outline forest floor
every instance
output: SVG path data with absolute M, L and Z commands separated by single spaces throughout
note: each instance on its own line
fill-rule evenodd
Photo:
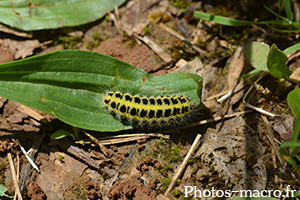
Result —
M 131 0 L 114 12 L 108 14 L 105 18 L 83 26 L 46 31 L 36 31 L 31 39 L 0 32 L 0 64 L 35 55 L 39 55 L 58 50 L 76 49 L 96 52 L 114 57 L 154 75 L 161 75 L 169 73 L 193 73 L 203 76 L 202 105 L 192 121 L 202 121 L 202 125 L 193 126 L 166 134 L 157 134 L 153 136 L 137 136 L 131 140 L 121 139 L 104 141 L 110 156 L 106 157 L 93 141 L 87 142 L 88 136 L 82 134 L 80 140 L 75 141 L 70 137 L 59 140 L 50 140 L 51 134 L 60 129 L 73 130 L 70 126 L 52 116 L 0 97 L 0 183 L 8 189 L 7 194 L 13 195 L 15 191 L 14 180 L 10 168 L 11 156 L 19 175 L 18 181 L 24 183 L 22 189 L 24 199 L 185 199 L 191 199 L 195 195 L 192 191 L 186 196 L 187 185 L 202 190 L 219 190 L 220 199 L 227 199 L 221 191 L 254 190 L 262 190 L 267 189 L 285 191 L 289 184 L 292 190 L 300 190 L 299 181 L 295 176 L 295 170 L 285 162 L 278 151 L 281 142 L 290 140 L 293 130 L 294 118 L 287 104 L 287 93 L 292 90 L 292 86 L 267 74 L 259 80 L 253 80 L 253 86 L 243 79 L 237 78 L 253 69 L 245 55 L 245 46 L 254 41 L 263 42 L 270 45 L 274 43 L 281 49 L 285 49 L 297 42 L 299 35 L 279 33 L 264 25 L 253 25 L 238 27 L 228 27 L 193 17 L 192 13 L 195 9 L 245 20 L 265 20 L 274 16 L 268 15 L 261 4 L 248 4 L 246 9 L 230 1 L 225 5 L 216 0 L 214 4 L 202 4 L 192 7 L 197 3 L 189 1 L 182 5 L 176 2 L 149 0 L 143 1 Z M 40 172 L 30 168 L 27 160 L 21 150 L 17 140 L 27 151 L 37 143 L 41 139 L 34 161 Z M 186 166 L 172 188 L 168 189 L 173 178 L 182 164 L 193 143 L 197 143 Z M 220 97 L 239 84 L 245 84 L 244 89 L 219 102 Z M 125 132 L 113 133 L 88 132 L 97 138 L 107 135 L 118 135 L 141 132 L 139 130 L 131 130 Z M 288 66 L 292 69 L 296 69 L 300 60 L 298 55 L 288 60 Z M 250 109 L 245 102 L 275 115 L 271 116 Z M 276 10 L 276 4 L 266 5 Z M 214 199 L 210 197 L 199 197 L 199 199 Z M 190 8 L 185 12 L 181 12 L 183 8 Z M 214 119 L 213 121 L 203 122 L 208 119 Z

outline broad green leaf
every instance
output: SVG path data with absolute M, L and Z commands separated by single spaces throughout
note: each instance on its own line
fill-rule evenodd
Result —
M 292 72 L 291 71 L 287 66 L 286 63 L 288 59 L 286 55 L 281 50 L 280 51 L 274 43 L 271 47 L 271 48 L 267 57 L 267 65 L 268 69 L 272 76 L 273 76 L 276 78 L 284 78 L 287 80 L 289 80 L 289 76 L 290 76 Z
M 247 45 L 245 49 L 246 56 L 250 63 L 254 68 L 259 68 L 263 66 L 266 67 L 267 60 L 267 56 L 270 50 L 270 46 L 267 44 L 259 42 L 252 42 Z
M 239 79 L 245 78 L 250 76 L 260 71 L 267 71 L 267 56 L 269 52 L 270 48 L 271 47 L 267 44 L 259 42 L 252 42 L 248 44 L 247 44 L 245 48 L 245 52 L 246 56 L 250 63 L 255 69 L 240 77 Z
M 240 77 L 239 79 L 245 78 L 262 70 L 264 70 L 264 72 L 267 68 L 267 55 L 265 55 L 267 48 L 268 45 L 263 43 L 256 42 L 252 42 L 246 46 L 246 55 L 249 61 L 254 68 L 255 66 L 255 69 Z M 287 55 L 300 49 L 300 43 L 298 43 L 284 50 L 283 52 Z M 260 55 L 261 52 L 263 56 Z M 255 58 L 257 57 L 258 59 Z
M 111 1 L 103 0 L 46 0 L 48 1 L 42 0 L 0 0 L 0 22 L 15 28 L 28 31 L 33 30 L 51 29 L 71 26 L 75 26 L 85 24 L 99 19 L 105 15 L 107 11 L 114 9 L 114 5 L 118 6 L 125 2 L 125 0 L 109 0 Z
M 300 90 L 298 86 L 296 86 L 294 90 L 289 93 L 287 97 L 288 103 L 288 104 L 290 107 L 294 116 L 296 117 L 300 115 L 300 106 L 299 102 L 300 98 Z
M 132 128 L 132 126 L 121 122 L 108 112 L 102 102 L 103 94 L 109 91 L 114 91 L 129 92 L 133 94 L 138 94 L 142 96 L 150 96 L 179 94 L 188 96 L 193 100 L 196 106 L 202 101 L 200 100 L 202 85 L 202 77 L 195 74 L 188 74 L 184 73 L 155 76 L 148 74 L 144 71 L 111 57 L 93 52 L 79 51 L 58 51 L 0 65 L 0 96 L 7 98 L 56 116 L 61 120 L 73 126 L 90 130 L 105 131 L 118 131 Z

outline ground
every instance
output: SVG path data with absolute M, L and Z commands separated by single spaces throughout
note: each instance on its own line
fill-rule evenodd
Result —
M 253 69 L 244 53 L 245 46 L 253 40 L 271 44 L 276 43 L 282 50 L 294 44 L 298 34 L 288 35 L 276 32 L 265 26 L 226 27 L 192 17 L 193 9 L 209 11 L 222 15 L 232 12 L 232 17 L 248 20 L 254 20 L 252 11 L 259 8 L 258 17 L 261 12 L 260 4 L 253 6 L 250 2 L 247 10 L 233 4 L 223 5 L 219 2 L 193 7 L 196 3 L 188 0 L 184 6 L 179 1 L 145 1 L 142 5 L 133 0 L 119 8 L 121 28 L 116 26 L 117 22 L 108 16 L 95 22 L 78 27 L 67 28 L 51 31 L 36 31 L 32 39 L 17 37 L 7 33 L 0 32 L 0 64 L 31 56 L 43 54 L 57 50 L 76 49 L 92 51 L 111 56 L 155 75 L 161 75 L 169 73 L 193 73 L 204 77 L 201 103 L 190 123 L 221 116 L 220 120 L 191 126 L 181 130 L 172 129 L 170 134 L 163 131 L 161 137 L 139 138 L 126 142 L 120 140 L 105 144 L 108 149 L 108 155 L 104 154 L 97 145 L 82 133 L 75 142 L 71 137 L 51 141 L 50 136 L 59 129 L 72 130 L 70 126 L 60 121 L 53 116 L 27 107 L 8 99 L 0 98 L 0 158 L 1 184 L 8 189 L 7 194 L 13 195 L 15 191 L 13 178 L 7 157 L 12 154 L 16 169 L 20 175 L 18 179 L 24 199 L 181 199 L 191 199 L 194 193 L 185 194 L 186 186 L 194 186 L 201 190 L 232 190 L 249 189 L 253 190 L 274 189 L 284 191 L 288 184 L 295 190 L 299 190 L 297 175 L 292 167 L 287 164 L 278 151 L 280 142 L 290 140 L 293 130 L 294 118 L 287 104 L 286 94 L 294 87 L 289 83 L 284 83 L 268 74 L 260 80 L 248 95 L 249 85 L 223 102 L 218 102 L 219 94 L 233 88 L 245 80 L 237 80 L 240 76 Z M 198 134 L 202 136 L 197 147 L 193 152 L 183 173 L 178 179 L 170 192 L 166 193 L 172 178 L 183 161 Z M 31 169 L 17 141 L 28 151 L 39 138 L 43 139 L 33 160 L 41 172 Z M 243 97 L 247 102 L 264 110 L 273 113 L 275 117 L 266 116 L 246 107 Z M 115 135 L 140 132 L 142 130 L 131 130 L 119 133 L 88 132 L 98 139 L 104 135 Z M 164 50 L 158 53 L 139 39 L 148 37 Z M 161 23 L 176 31 L 189 41 L 189 45 L 166 30 Z M 296 69 L 299 58 L 295 56 L 287 62 L 291 68 Z M 184 14 L 180 12 L 182 8 L 190 8 Z M 138 14 L 136 6 L 144 12 Z M 241 113 L 231 117 L 225 117 L 235 113 Z M 272 8 L 277 7 L 271 3 Z

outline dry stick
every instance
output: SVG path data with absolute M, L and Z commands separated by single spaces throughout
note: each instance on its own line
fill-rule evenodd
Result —
M 153 133 L 145 133 L 125 134 L 112 136 L 116 139 L 105 139 L 109 137 L 107 137 L 99 138 L 102 140 L 98 141 L 103 145 L 105 145 L 118 144 L 128 142 L 135 141 L 139 139 L 154 137 L 157 137 L 165 139 L 170 139 L 170 136 L 168 135 L 164 135 L 159 132 L 155 132 Z M 203 120 L 193 123 L 189 125 L 183 126 L 178 127 L 178 130 L 181 130 L 192 127 L 209 123 L 218 121 L 220 120 L 234 117 L 252 112 L 252 110 L 247 110 L 249 111 L 244 111 L 226 115 L 223 117 L 219 116 L 214 118 Z M 170 130 L 165 130 L 164 133 L 165 134 L 174 132 L 174 129 L 168 129 Z
M 11 171 L 14 184 L 15 188 L 15 191 L 19 199 L 20 200 L 22 200 L 22 197 L 18 183 L 18 179 L 17 178 L 14 164 L 11 153 L 7 153 L 7 157 L 9 162 Z
M 104 145 L 108 145 L 122 143 L 139 140 L 140 139 L 146 138 L 157 137 L 165 139 L 170 139 L 170 136 L 161 134 L 160 132 L 156 132 L 154 133 L 140 133 L 128 134 L 116 135 L 111 139 L 105 139 L 109 137 L 102 137 L 100 142 Z M 116 139 L 113 139 L 114 138 Z
M 161 23 L 160 22 L 160 27 L 166 31 L 173 35 L 184 42 L 185 43 L 190 46 L 196 51 L 207 58 L 209 57 L 209 54 L 205 51 L 196 46 L 189 41 L 178 33 L 172 29 Z
M 245 94 L 242 100 L 245 106 L 252 109 L 265 115 L 267 115 L 271 117 L 275 117 L 276 115 L 274 114 L 257 107 L 254 106 L 250 104 L 246 101 L 247 96 L 251 93 L 250 92 L 254 87 L 253 85 L 258 83 L 258 81 L 259 81 L 268 73 L 264 72 L 263 72 L 260 77 L 258 77 L 255 81 L 250 87 Z
M 155 133 L 148 133 L 128 134 L 116 135 L 112 137 L 104 137 L 97 139 L 102 145 L 108 145 L 124 143 L 138 140 L 146 138 L 157 137 L 165 139 L 170 139 L 170 136 L 168 135 L 163 135 L 157 132 Z M 86 144 L 89 144 L 89 142 L 85 141 Z M 105 139 L 107 138 L 112 138 L 110 139 Z M 79 143 L 81 142 L 77 142 L 75 143 Z
M 171 56 L 170 56 L 157 44 L 149 38 L 150 37 L 144 36 L 142 37 L 136 34 L 134 34 L 135 37 L 142 41 L 150 47 L 154 52 L 160 56 L 162 60 L 163 60 L 167 63 L 170 63 L 172 60 Z
M 31 117 L 37 120 L 38 121 L 40 121 L 45 118 L 45 117 L 41 115 L 31 108 L 23 105 L 22 104 L 16 108 L 19 111 L 27 114 Z
M 178 127 L 178 130 L 181 130 L 192 127 L 206 124 L 219 121 L 225 119 L 234 117 L 238 116 L 252 112 L 252 110 L 247 110 L 245 111 L 239 112 L 231 114 L 226 115 L 222 117 L 220 116 L 215 117 L 213 118 L 207 119 L 192 123 L 192 124 L 184 126 Z M 169 133 L 173 131 L 173 130 L 172 131 L 171 129 L 166 131 L 163 133 Z
M 30 153 L 30 149 L 27 153 L 26 151 L 19 141 L 20 140 L 16 139 L 17 142 L 20 147 L 21 151 L 22 151 L 26 158 L 32 166 L 32 167 L 38 171 L 39 173 L 39 170 L 35 163 L 34 162 L 29 156 L 28 153 Z
M 261 115 L 262 118 L 264 122 L 267 129 L 267 137 L 270 142 L 271 145 L 274 150 L 277 157 L 280 162 L 283 163 L 284 161 L 281 157 L 279 151 L 277 149 L 279 148 L 274 141 L 275 135 L 274 137 L 273 131 L 266 117 L 266 116 Z M 272 158 L 275 159 L 276 162 L 276 158 Z
M 184 159 L 182 163 L 178 168 L 176 173 L 173 177 L 169 185 L 169 186 L 164 195 L 167 196 L 171 190 L 175 187 L 176 181 L 182 174 L 184 171 L 192 154 L 199 145 L 200 140 L 201 138 L 201 134 L 197 134 L 197 135 L 189 151 Z
M 98 145 L 103 153 L 106 157 L 110 157 L 111 155 L 111 154 L 108 150 L 102 143 L 103 142 L 101 142 L 96 138 L 90 134 L 85 131 L 82 130 L 92 141 Z
M 19 182 L 19 176 L 20 166 L 20 162 L 19 153 L 16 154 L 16 160 L 17 158 L 16 163 L 16 172 L 17 182 Z M 17 198 L 17 193 L 15 193 L 14 198 L 14 200 L 18 199 Z
M 273 166 L 275 170 L 277 168 L 276 159 L 275 155 L 276 154 L 277 157 L 280 162 L 283 163 L 283 159 L 282 159 L 278 150 L 278 147 L 273 140 L 275 138 L 273 132 L 273 130 L 272 130 L 270 125 L 266 117 L 262 115 L 261 116 L 264 122 L 267 129 L 267 137 L 270 142 L 270 143 L 272 147 L 272 156 Z M 275 175 L 275 183 L 278 183 L 278 175 Z M 274 155 L 274 151 L 276 153 Z
M 22 191 L 24 190 L 26 181 L 27 181 L 30 176 L 32 168 L 32 165 L 29 163 L 27 163 L 22 174 L 19 184 L 20 190 Z M 45 130 L 44 132 L 43 130 L 42 133 L 38 139 L 34 142 L 32 147 L 30 153 L 28 154 L 31 159 L 32 160 L 34 161 L 35 154 L 36 154 L 40 145 L 46 134 Z
M 248 84 L 246 83 L 239 83 L 238 85 L 229 91 L 227 92 L 229 93 L 227 93 L 219 99 L 216 101 L 219 102 L 219 103 L 224 101 L 229 98 L 234 94 L 240 91 L 245 88 Z

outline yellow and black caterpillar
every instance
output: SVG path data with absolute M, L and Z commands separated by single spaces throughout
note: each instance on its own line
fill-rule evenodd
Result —
M 194 107 L 194 102 L 188 97 L 182 95 L 180 96 L 168 96 L 148 97 L 136 95 L 132 96 L 132 95 L 128 93 L 114 92 L 107 92 L 103 97 L 103 104 L 107 107 L 109 111 L 114 113 L 118 118 L 122 120 L 124 119 L 133 124 L 137 123 L 141 127 L 145 126 L 160 127 L 168 126 L 182 123 L 189 114 L 190 114 Z

